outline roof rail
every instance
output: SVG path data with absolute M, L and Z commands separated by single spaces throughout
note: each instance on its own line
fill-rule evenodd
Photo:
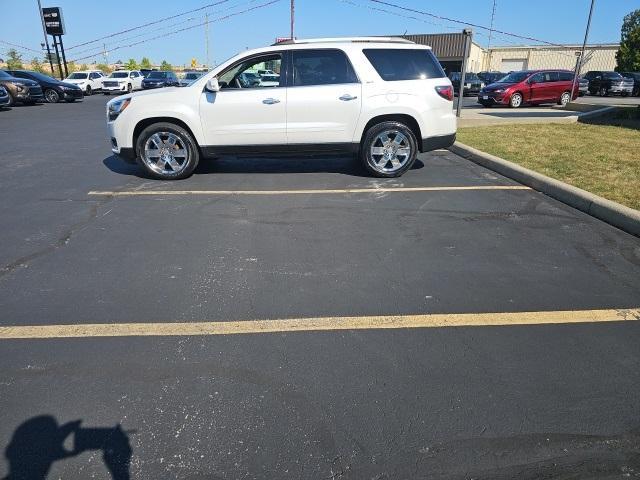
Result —
M 305 44 L 322 43 L 340 43 L 344 42 L 355 43 L 391 43 L 412 44 L 416 43 L 406 39 L 395 37 L 330 37 L 328 38 L 295 39 L 288 39 L 278 42 L 272 44 L 272 46 L 281 45 Z

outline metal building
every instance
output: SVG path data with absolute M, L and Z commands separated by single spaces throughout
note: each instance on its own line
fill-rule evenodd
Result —
M 493 47 L 488 50 L 473 41 L 470 53 L 468 71 L 472 72 L 487 71 L 496 71 L 507 72 L 516 70 L 531 69 L 559 68 L 573 70 L 576 63 L 576 52 L 581 49 L 581 45 L 567 45 L 562 47 L 546 46 L 499 46 Z M 424 34 L 402 35 L 399 36 L 417 43 L 431 46 L 446 72 L 460 71 L 464 52 L 464 37 L 462 33 L 445 33 L 443 34 Z M 615 55 L 619 48 L 619 43 L 607 43 L 609 44 L 587 45 L 585 55 L 585 59 L 581 71 L 585 72 L 589 70 L 614 70 L 616 63 Z

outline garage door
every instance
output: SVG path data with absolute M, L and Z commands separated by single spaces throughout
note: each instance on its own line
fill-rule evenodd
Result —
M 501 71 L 506 72 L 525 70 L 527 61 L 526 59 L 503 59 L 501 66 Z

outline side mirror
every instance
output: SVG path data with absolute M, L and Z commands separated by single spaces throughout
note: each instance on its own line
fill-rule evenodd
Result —
M 216 92 L 220 91 L 220 86 L 216 77 L 212 77 L 214 78 L 209 79 L 206 84 L 205 89 L 210 92 Z

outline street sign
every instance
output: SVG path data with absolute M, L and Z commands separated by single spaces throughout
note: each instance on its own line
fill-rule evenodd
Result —
M 52 35 L 65 35 L 65 28 L 61 8 L 57 7 L 42 7 L 42 13 L 44 20 L 47 34 Z

